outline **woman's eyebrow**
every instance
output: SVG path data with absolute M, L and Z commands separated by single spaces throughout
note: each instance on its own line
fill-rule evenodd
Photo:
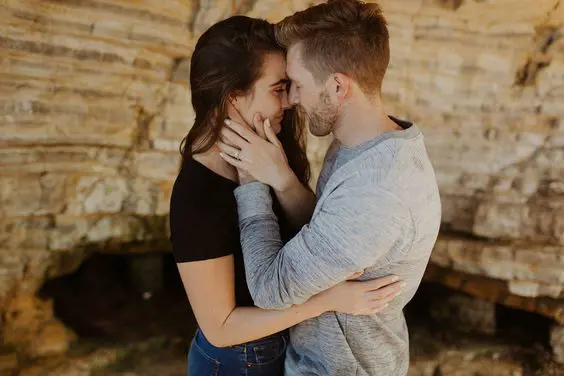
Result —
M 269 86 L 272 87 L 282 84 L 289 84 L 290 82 L 290 80 L 286 78 L 282 79 L 281 79 L 274 83 Z

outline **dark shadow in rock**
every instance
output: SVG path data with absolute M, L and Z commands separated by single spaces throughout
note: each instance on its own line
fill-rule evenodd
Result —
M 174 261 L 170 254 L 138 255 L 127 254 L 121 255 L 93 253 L 79 268 L 75 273 L 48 281 L 39 292 L 39 297 L 53 299 L 55 316 L 73 330 L 83 339 L 108 340 L 114 342 L 129 342 L 154 337 L 183 338 L 188 342 L 194 333 L 196 325 Z M 142 291 L 148 287 L 139 285 L 139 275 L 134 275 L 133 266 L 137 257 L 155 257 L 157 268 L 152 271 L 158 276 L 147 275 L 148 280 L 157 279 L 158 290 L 153 291 Z

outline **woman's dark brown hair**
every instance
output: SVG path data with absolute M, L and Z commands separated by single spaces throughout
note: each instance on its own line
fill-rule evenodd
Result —
M 223 122 L 227 117 L 228 98 L 233 95 L 244 95 L 251 92 L 254 84 L 260 76 L 267 53 L 286 53 L 276 42 L 274 25 L 264 20 L 251 18 L 244 16 L 234 16 L 215 24 L 202 34 L 196 45 L 191 59 L 190 76 L 192 103 L 196 116 L 193 126 L 181 144 L 181 152 L 184 162 L 194 154 L 206 152 L 218 141 Z M 307 185 L 310 175 L 310 168 L 305 151 L 305 127 L 293 109 L 286 111 L 279 136 L 291 167 L 301 182 Z

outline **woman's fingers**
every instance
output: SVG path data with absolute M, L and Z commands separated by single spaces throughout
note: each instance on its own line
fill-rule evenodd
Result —
M 240 149 L 238 149 L 232 146 L 221 141 L 217 141 L 217 145 L 220 150 L 220 151 L 233 157 L 238 159 L 238 154 L 240 153 Z
M 369 297 L 370 300 L 375 304 L 385 304 L 389 302 L 390 302 L 402 294 L 401 290 L 399 290 L 395 292 L 385 296 Z
M 247 165 L 245 161 L 243 160 L 235 159 L 234 157 L 224 153 L 225 152 L 219 152 L 220 156 L 226 161 L 230 164 L 239 169 L 245 170 L 245 169 Z
M 264 130 L 266 138 L 268 141 L 277 146 L 280 146 L 281 144 L 271 126 L 270 120 L 266 119 L 264 123 Z
M 253 126 L 257 135 L 262 138 L 266 140 L 265 129 L 265 122 L 262 117 L 259 113 L 256 113 L 253 117 Z
M 346 280 L 354 280 L 361 276 L 364 272 L 363 271 L 360 271 L 356 272 L 352 274 L 348 277 L 347 278 Z
M 386 286 L 376 290 L 371 290 L 367 291 L 368 296 L 369 295 L 374 299 L 383 299 L 388 297 L 389 296 L 399 293 L 403 287 L 401 282 L 396 282 L 396 283 L 389 285 Z
M 258 137 L 258 136 L 244 126 L 232 120 L 228 119 L 227 119 L 223 122 L 228 126 L 223 128 L 223 129 L 227 129 L 238 135 L 246 141 L 250 143 L 260 137 Z
M 236 148 L 241 149 L 246 145 L 249 143 L 246 139 L 231 129 L 227 127 L 223 127 L 221 131 L 221 135 L 222 139 L 223 142 L 230 145 L 231 146 Z
M 243 155 L 243 152 L 239 149 L 236 148 L 221 141 L 217 141 L 217 145 L 221 152 L 234 158 L 248 163 L 252 163 L 252 161 L 245 155 Z
M 373 315 L 385 309 L 397 298 L 401 295 L 403 287 L 407 284 L 398 280 L 396 276 L 388 276 L 374 280 L 359 282 L 356 281 L 344 282 L 350 289 L 348 293 L 357 302 L 351 305 L 355 308 L 350 311 L 356 315 Z M 350 276 L 355 277 L 361 273 L 357 272 Z
M 399 294 L 395 295 L 391 295 L 383 299 L 370 300 L 366 304 L 365 309 L 361 310 L 359 314 L 369 315 L 373 315 L 378 313 L 388 308 L 390 304 Z
M 375 304 L 368 310 L 370 310 L 370 314 L 375 314 L 380 312 L 389 307 L 389 302 L 387 302 L 383 304 L 377 303 L 379 304 Z
M 376 290 L 396 282 L 399 281 L 399 277 L 392 275 L 388 276 L 374 279 L 373 280 L 363 281 L 363 283 L 367 290 Z

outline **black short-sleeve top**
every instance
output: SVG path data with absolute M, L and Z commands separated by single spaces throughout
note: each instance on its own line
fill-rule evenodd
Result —
M 207 260 L 230 255 L 234 256 L 236 302 L 238 306 L 250 306 L 254 305 L 247 286 L 243 258 L 240 241 L 237 211 L 237 207 L 233 191 L 239 185 L 235 182 L 217 174 L 192 158 L 186 158 L 174 183 L 170 204 L 170 224 L 173 255 L 177 263 Z M 282 214 L 280 205 L 273 194 L 273 208 L 278 217 L 283 240 L 287 240 L 293 235 L 287 222 Z

